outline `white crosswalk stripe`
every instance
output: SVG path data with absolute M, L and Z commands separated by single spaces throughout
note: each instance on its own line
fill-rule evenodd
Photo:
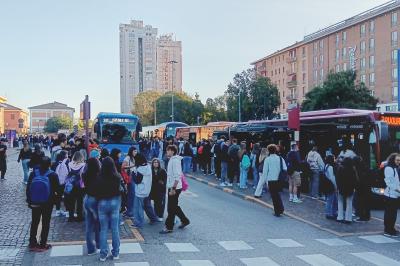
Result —
M 280 266 L 276 262 L 267 257 L 258 257 L 256 258 L 241 258 L 240 260 L 247 266 Z
M 165 243 L 170 252 L 199 252 L 199 248 L 198 250 L 193 244 L 189 243 Z
M 83 246 L 81 245 L 68 245 L 66 246 L 56 246 L 52 247 L 50 255 L 50 257 L 54 257 L 71 256 L 82 256 L 83 254 Z
M 329 246 L 340 246 L 353 245 L 353 244 L 338 238 L 332 238 L 328 239 L 315 239 L 318 241 Z
M 222 241 L 217 243 L 222 246 L 225 250 L 231 251 L 242 250 L 250 250 L 254 248 L 252 247 L 245 242 L 243 241 Z
M 313 266 L 342 266 L 344 265 L 322 254 L 311 254 L 309 255 L 298 255 L 297 257 L 304 261 Z
M 400 242 L 396 240 L 382 235 L 372 235 L 370 236 L 360 236 L 359 238 L 375 243 L 381 244 L 390 243 L 395 243 Z
M 268 239 L 269 242 L 277 246 L 278 247 L 283 247 L 287 248 L 294 247 L 303 247 L 303 245 L 291 239 Z
M 360 253 L 350 253 L 353 255 L 363 260 L 378 266 L 400 266 L 400 262 L 382 255 L 375 252 L 362 252 Z
M 215 264 L 208 260 L 179 260 L 178 262 L 183 266 L 215 266 Z
M 143 253 L 143 251 L 139 243 L 122 243 L 120 246 L 120 254 L 139 254 Z
M 120 263 L 114 263 L 114 266 L 149 266 L 151 265 L 147 262 L 124 262 Z

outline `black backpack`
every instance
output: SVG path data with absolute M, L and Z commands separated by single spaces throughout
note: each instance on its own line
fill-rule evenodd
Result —
M 322 193 L 326 194 L 330 194 L 334 192 L 335 190 L 334 184 L 332 182 L 326 175 L 327 170 L 329 166 L 330 165 L 325 165 L 324 171 L 322 175 L 321 176 L 320 180 Z

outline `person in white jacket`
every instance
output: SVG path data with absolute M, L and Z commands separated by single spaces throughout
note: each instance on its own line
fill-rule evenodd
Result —
M 165 234 L 172 233 L 174 225 L 175 220 L 175 216 L 178 216 L 181 222 L 179 229 L 183 229 L 191 223 L 180 207 L 178 202 L 180 193 L 182 192 L 182 168 L 181 164 L 182 158 L 181 156 L 177 155 L 179 149 L 174 145 L 169 145 L 166 150 L 167 156 L 169 160 L 167 168 L 167 178 L 168 200 L 168 205 L 167 209 L 168 213 L 168 216 L 165 223 L 165 228 L 159 234 Z
M 274 143 L 267 146 L 269 156 L 265 159 L 263 167 L 263 179 L 267 180 L 269 189 L 273 204 L 274 208 L 274 215 L 278 217 L 282 215 L 284 211 L 284 207 L 279 193 L 282 188 L 279 180 L 279 176 L 281 171 L 287 171 L 287 167 L 284 159 L 277 154 L 277 147 Z
M 397 237 L 400 233 L 395 229 L 395 225 L 397 217 L 397 203 L 400 196 L 400 183 L 399 178 L 398 169 L 400 165 L 400 154 L 394 153 L 388 157 L 387 161 L 387 165 L 384 169 L 384 179 L 386 186 L 384 193 L 386 199 L 385 203 L 384 224 L 384 234 L 387 236 L 392 236 Z
M 133 178 L 138 180 L 141 179 L 140 182 L 132 180 L 135 184 L 135 196 L 133 208 L 134 220 L 133 227 L 138 228 L 142 227 L 144 223 L 144 211 L 149 219 L 151 224 L 157 222 L 157 218 L 151 203 L 149 196 L 151 190 L 152 182 L 152 173 L 151 166 L 147 162 L 146 158 L 141 154 L 137 154 L 136 158 L 135 156 L 136 174 Z

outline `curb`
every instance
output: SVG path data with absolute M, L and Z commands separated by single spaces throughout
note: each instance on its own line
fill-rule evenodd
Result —
M 202 178 L 197 177 L 190 174 L 186 174 L 186 177 L 188 177 L 199 182 L 237 197 L 247 201 L 255 203 L 262 206 L 266 208 L 273 209 L 273 205 L 266 202 L 257 198 L 241 193 L 229 188 L 221 187 L 217 184 L 206 180 Z M 321 230 L 335 235 L 339 237 L 355 236 L 370 235 L 381 234 L 382 231 L 377 232 L 353 233 L 342 233 L 323 227 L 322 226 L 312 222 L 304 219 L 296 215 L 289 212 L 285 211 L 283 215 L 296 220 L 307 224 Z

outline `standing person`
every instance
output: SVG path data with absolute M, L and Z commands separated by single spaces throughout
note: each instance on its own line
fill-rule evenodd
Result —
M 45 155 L 41 148 L 39 144 L 35 144 L 34 147 L 34 151 L 31 156 L 31 159 L 29 163 L 29 167 L 33 169 L 34 170 L 40 167 L 40 163 L 42 159 Z
M 258 183 L 259 177 L 258 167 L 259 165 L 258 161 L 260 153 L 260 143 L 255 143 L 254 145 L 250 156 L 252 173 L 253 177 L 253 189 L 256 189 Z
M 101 167 L 100 161 L 96 158 L 90 158 L 87 162 L 86 166 L 82 175 L 83 181 L 84 182 L 86 195 L 84 199 L 85 219 L 85 225 L 86 241 L 88 256 L 97 254 L 97 250 L 100 249 L 100 239 L 99 232 L 100 227 L 99 223 L 98 212 L 97 189 Z M 95 236 L 95 243 L 93 243 L 93 232 Z
M 233 139 L 231 144 L 228 150 L 229 161 L 228 166 L 228 175 L 229 181 L 233 186 L 234 181 L 234 177 L 237 176 L 241 176 L 237 174 L 240 172 L 239 171 L 239 166 L 240 162 L 239 160 L 238 153 L 240 149 L 239 145 L 237 144 L 237 140 L 235 139 Z M 237 183 L 239 183 L 239 181 L 237 178 Z
M 300 169 L 301 167 L 301 163 L 300 154 L 298 150 L 297 144 L 293 143 L 291 146 L 291 150 L 287 155 L 288 170 L 289 182 L 289 201 L 295 203 L 299 203 L 303 202 L 298 198 L 298 189 L 301 185 L 301 173 Z
M 263 169 L 263 179 L 267 180 L 269 189 L 271 196 L 274 208 L 274 214 L 277 218 L 282 215 L 284 211 L 284 207 L 280 196 L 281 186 L 279 179 L 280 172 L 283 170 L 286 171 L 287 167 L 285 162 L 283 158 L 277 155 L 277 146 L 273 144 L 269 144 L 267 148 L 268 150 L 269 156 L 265 159 Z
M 167 175 L 166 171 L 161 166 L 160 160 L 156 159 L 152 159 L 152 185 L 150 194 L 150 198 L 154 201 L 154 207 L 155 213 L 157 216 L 157 220 L 160 222 L 164 221 L 163 220 L 164 213 L 165 207 L 166 189 Z
M 152 224 L 158 221 L 153 208 L 149 197 L 152 185 L 152 173 L 151 166 L 147 162 L 146 158 L 142 154 L 138 154 L 135 158 L 136 169 L 136 173 L 134 173 L 133 178 L 135 185 L 134 215 L 133 228 L 141 228 L 144 223 L 144 211 L 149 219 L 151 224 Z
M 354 158 L 357 156 L 355 152 L 352 149 L 352 145 L 351 141 L 347 138 L 345 140 L 344 138 L 342 149 L 338 157 L 338 160 L 341 161 L 345 158 L 349 158 L 353 159 Z
M 225 141 L 225 137 L 224 136 L 220 136 L 222 137 L 215 143 L 213 148 L 214 156 L 214 164 L 215 172 L 217 179 L 222 180 L 221 175 L 221 152 L 222 146 L 223 146 Z M 224 181 L 225 183 L 225 180 Z
M 7 139 L 3 138 L 1 141 L 0 148 L 0 164 L 1 180 L 5 180 L 6 179 L 5 176 L 7 169 Z
M 167 147 L 167 155 L 170 159 L 167 170 L 167 178 L 168 200 L 168 216 L 165 223 L 165 228 L 159 234 L 165 234 L 172 233 L 174 228 L 175 216 L 178 216 L 182 224 L 177 228 L 182 229 L 189 225 L 190 223 L 189 219 L 187 218 L 179 205 L 179 196 L 182 191 L 182 175 L 181 162 L 182 158 L 178 155 L 177 156 L 178 150 L 175 145 L 171 145 Z
M 242 189 L 246 189 L 247 187 L 247 182 L 248 172 L 251 165 L 251 161 L 247 150 L 246 143 L 242 141 L 240 151 L 239 150 L 240 167 L 240 179 L 239 177 L 240 183 L 239 188 Z
M 32 221 L 30 231 L 29 247 L 31 251 L 37 251 L 39 252 L 48 250 L 52 247 L 47 243 L 52 209 L 57 197 L 58 186 L 59 186 L 57 174 L 50 170 L 51 160 L 49 157 L 43 157 L 38 168 L 33 171 L 30 175 L 26 189 L 27 202 L 32 211 Z M 37 240 L 37 233 L 40 221 L 41 221 L 41 229 L 40 244 Z
M 19 154 L 18 160 L 18 163 L 22 161 L 22 166 L 24 174 L 24 176 L 23 183 L 26 185 L 28 181 L 29 175 L 29 163 L 32 156 L 32 151 L 28 143 L 26 142 L 25 142 Z
M 189 173 L 190 171 L 192 160 L 193 153 L 192 150 L 190 143 L 187 141 L 185 141 L 183 149 L 183 172 L 185 173 Z
M 335 159 L 333 155 L 328 155 L 325 160 L 326 162 L 324 170 L 324 174 L 327 179 L 331 182 L 333 189 L 334 190 L 328 193 L 327 193 L 325 213 L 327 219 L 331 219 L 333 220 L 337 218 L 338 205 L 337 194 L 337 188 L 336 179 L 334 171 L 334 167 Z
M 117 170 L 121 175 L 122 164 L 120 162 L 121 154 L 121 150 L 117 148 L 115 148 L 111 150 L 110 156 L 114 161 L 116 168 L 117 166 Z
M 195 172 L 197 171 L 198 161 L 197 147 L 195 142 L 192 142 L 191 146 L 192 148 L 192 155 L 193 153 L 192 160 L 192 171 Z
M 260 178 L 257 185 L 254 195 L 255 198 L 261 198 L 264 186 L 266 183 L 267 182 L 266 177 L 263 173 L 264 162 L 265 160 L 268 156 L 268 149 L 264 147 L 262 148 L 261 149 L 259 159 L 258 158 L 259 163 L 259 167 L 258 169 Z
M 370 209 L 371 187 L 372 182 L 371 179 L 371 175 L 370 170 L 366 164 L 360 156 L 356 156 L 353 160 L 356 169 L 358 173 L 359 181 L 356 187 L 357 203 L 357 210 L 359 217 L 356 221 L 369 221 L 371 217 Z
M 110 152 L 105 148 L 103 148 L 100 153 L 100 161 L 102 162 L 105 158 L 110 156 Z
M 65 195 L 67 199 L 67 207 L 69 214 L 68 222 L 72 222 L 75 221 L 79 222 L 83 222 L 83 198 L 84 194 L 82 176 L 83 171 L 85 166 L 84 157 L 80 151 L 76 151 L 73 156 L 71 161 L 68 165 L 69 169 L 69 173 L 66 179 L 65 184 Z M 77 216 L 75 219 L 75 208 Z
M 229 159 L 228 150 L 230 145 L 230 141 L 229 140 L 225 140 L 223 144 L 222 142 L 222 145 L 219 157 L 220 157 L 221 167 L 221 181 L 220 186 L 224 187 L 225 186 L 232 186 L 232 182 L 231 184 L 228 180 L 228 167 Z
M 61 217 L 66 215 L 66 213 L 62 211 L 61 212 L 61 208 L 62 196 L 65 189 L 65 181 L 68 176 L 70 171 L 69 166 L 70 161 L 69 160 L 67 151 L 63 150 L 58 153 L 56 157 L 56 161 L 52 166 L 52 170 L 57 174 L 59 181 L 59 186 L 58 195 L 59 193 L 57 200 L 55 204 L 56 206 L 56 216 L 60 216 Z
M 119 229 L 119 223 L 120 219 L 119 215 L 121 204 L 120 186 L 122 177 L 118 172 L 113 159 L 110 156 L 103 159 L 101 171 L 99 178 L 99 183 L 97 187 L 98 210 L 100 225 L 100 261 L 106 261 L 109 253 L 107 238 L 109 228 L 111 228 L 112 238 L 112 249 L 111 253 L 114 260 L 119 259 L 120 242 Z
M 400 165 L 400 154 L 394 153 L 388 157 L 387 161 L 387 165 L 384 169 L 384 179 L 386 184 L 385 193 L 385 202 L 384 225 L 384 234 L 387 236 L 398 237 L 399 233 L 395 228 L 395 225 L 397 217 L 397 211 L 398 199 L 400 195 L 400 186 L 399 175 L 397 170 Z
M 344 223 L 348 224 L 352 223 L 352 219 L 353 209 L 352 204 L 355 187 L 358 179 L 357 177 L 357 173 L 353 164 L 352 159 L 347 157 L 340 163 L 338 165 L 336 173 L 336 180 L 338 191 L 338 213 L 337 220 Z
M 211 151 L 212 147 L 209 141 L 207 140 L 205 140 L 203 147 L 203 154 L 202 154 L 204 161 L 204 175 L 211 175 L 212 170 L 211 167 L 211 158 L 212 154 Z
M 134 159 L 137 154 L 137 148 L 133 146 L 129 148 L 128 153 L 124 160 L 122 164 L 122 176 L 124 180 L 127 185 L 127 207 L 126 216 L 130 217 L 131 219 L 133 216 L 133 208 L 134 204 L 135 192 L 134 188 L 135 186 L 134 182 L 132 182 L 131 175 L 132 173 L 135 169 L 135 159 Z
M 317 199 L 319 195 L 319 183 L 320 175 L 324 168 L 324 163 L 321 156 L 318 152 L 318 148 L 315 144 L 312 149 L 308 154 L 306 160 L 309 165 L 312 174 L 311 175 L 310 189 L 312 199 Z

